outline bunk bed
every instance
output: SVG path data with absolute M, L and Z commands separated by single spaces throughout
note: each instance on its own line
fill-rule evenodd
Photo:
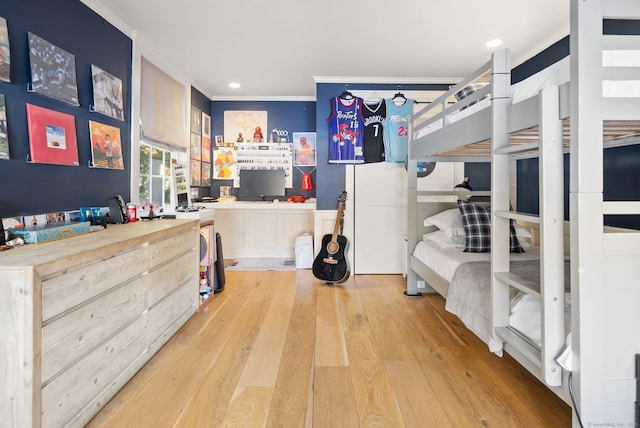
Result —
M 630 363 L 640 347 L 639 339 L 620 341 L 621 333 L 604 331 L 608 314 L 616 309 L 603 288 L 607 274 L 625 283 L 619 286 L 626 298 L 640 298 L 640 291 L 632 286 L 639 274 L 640 233 L 605 233 L 602 221 L 604 214 L 640 214 L 640 202 L 604 202 L 602 195 L 602 152 L 605 147 L 638 143 L 640 132 L 640 36 L 603 36 L 603 19 L 640 19 L 640 4 L 632 0 L 598 0 L 589 2 L 571 1 L 571 56 L 516 85 L 511 85 L 509 50 L 494 51 L 492 59 L 411 117 L 408 157 L 407 296 L 419 296 L 422 280 L 445 298 L 451 295 L 452 277 L 438 272 L 439 262 L 429 265 L 417 254 L 433 224 L 425 225 L 424 220 L 456 206 L 451 202 L 434 202 L 434 193 L 417 191 L 416 165 L 418 161 L 491 161 L 490 241 L 487 306 L 477 308 L 489 320 L 488 337 L 481 337 L 495 353 L 502 347 L 539 379 L 592 422 L 628 422 L 636 399 L 628 393 L 634 373 L 630 373 Z M 508 251 L 512 221 L 524 221 L 539 226 L 539 276 L 535 282 L 518 274 L 513 267 L 515 256 Z M 539 156 L 539 216 L 510 210 L 515 187 L 511 184 L 517 156 Z M 512 326 L 514 304 L 524 296 L 530 302 L 537 302 L 540 327 L 538 342 Z M 563 178 L 563 154 L 567 150 L 571 155 L 569 245 L 565 245 Z M 630 311 L 614 318 L 637 325 L 639 317 L 628 303 L 618 303 Z M 573 367 L 578 403 L 569 394 L 570 373 Z M 605 348 L 616 349 L 621 355 L 602 355 Z M 613 362 L 623 368 L 606 367 Z M 572 256 L 568 265 L 565 259 L 568 253 Z M 622 259 L 629 264 L 620 268 Z M 567 311 L 571 300 L 574 308 Z

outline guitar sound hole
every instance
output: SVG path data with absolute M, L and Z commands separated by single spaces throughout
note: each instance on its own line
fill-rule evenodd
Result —
M 327 250 L 329 254 L 334 254 L 339 250 L 339 246 L 337 242 L 330 242 L 327 246 Z

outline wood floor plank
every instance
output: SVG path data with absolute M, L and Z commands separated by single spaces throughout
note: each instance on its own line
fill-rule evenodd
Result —
M 316 367 L 327 366 L 333 367 L 338 366 L 348 366 L 348 359 L 347 355 L 343 329 L 340 315 L 338 294 L 339 292 L 339 287 L 319 286 L 317 290 L 317 310 L 316 331 L 315 362 Z
M 348 367 L 332 367 L 320 366 L 315 368 L 314 385 L 314 391 L 313 428 L 349 427 L 359 427 L 358 416 L 355 399 L 350 370 Z
M 394 393 L 398 402 L 407 428 L 439 427 L 441 428 L 454 427 L 440 403 L 437 394 L 429 384 L 415 361 L 386 361 L 385 364 Z
M 316 309 L 317 305 L 316 294 L 316 288 L 309 278 L 302 272 L 298 272 L 297 285 L 294 303 L 287 331 L 287 335 L 282 354 L 277 381 L 270 410 L 267 426 L 274 428 L 294 428 L 311 426 L 313 411 L 313 388 Z
M 274 296 L 251 353 L 238 383 L 239 387 L 275 387 L 288 327 L 295 297 L 296 282 L 292 279 L 276 282 L 271 285 Z M 267 281 L 272 282 L 269 278 L 274 275 L 266 275 Z M 290 277 L 296 272 L 288 272 Z
M 260 428 L 266 426 L 266 423 L 273 392 L 273 388 L 269 387 L 240 387 L 230 402 L 229 409 L 226 414 L 220 425 L 214 425 L 217 427 L 245 427 Z
M 369 332 L 347 332 L 346 337 L 352 379 L 360 427 L 378 426 L 385 427 L 404 427 L 404 422 L 397 406 L 396 400 L 386 371 L 381 357 L 372 337 Z
M 219 426 L 225 416 L 230 402 L 238 386 L 238 381 L 253 348 L 254 344 L 272 301 L 272 289 L 262 281 L 256 281 L 251 284 L 256 289 L 239 315 L 227 343 L 221 344 L 223 351 L 210 368 L 195 376 L 201 381 L 196 387 L 190 390 L 178 419 L 178 426 L 189 427 L 197 426 L 206 420 L 207 426 Z M 229 275 L 229 279 L 233 279 L 233 275 Z
M 380 350 L 381 358 L 385 361 L 411 360 L 415 359 L 410 348 L 400 333 L 400 329 L 393 311 L 393 308 L 379 289 L 388 287 L 385 276 L 377 276 L 366 280 L 372 284 L 358 288 L 358 296 L 364 307 L 366 307 L 366 316 L 376 341 L 377 348 Z

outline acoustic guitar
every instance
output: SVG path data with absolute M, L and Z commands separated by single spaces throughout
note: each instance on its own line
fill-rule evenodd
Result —
M 348 242 L 347 238 L 339 234 L 339 228 L 343 214 L 344 204 L 347 197 L 347 192 L 343 191 L 339 198 L 338 210 L 335 223 L 334 229 L 332 234 L 327 234 L 323 237 L 321 249 L 314 261 L 312 267 L 312 271 L 315 277 L 330 284 L 341 283 L 347 280 L 350 274 L 346 254 L 348 246 Z

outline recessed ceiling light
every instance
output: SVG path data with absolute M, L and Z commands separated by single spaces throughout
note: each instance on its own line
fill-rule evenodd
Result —
M 498 39 L 494 39 L 492 40 L 491 40 L 486 43 L 486 47 L 491 48 L 499 46 L 502 44 L 502 40 Z
M 240 88 L 240 84 L 236 82 L 231 82 L 230 84 L 229 82 L 229 87 L 235 89 L 236 89 Z

